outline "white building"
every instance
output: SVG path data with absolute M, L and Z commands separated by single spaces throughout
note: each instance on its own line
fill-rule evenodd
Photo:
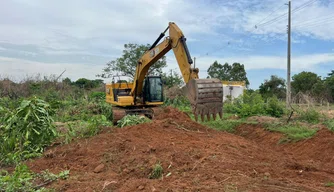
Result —
M 231 97 L 233 99 L 238 97 L 243 94 L 246 88 L 245 82 L 243 81 L 222 81 L 223 86 L 223 90 L 224 96 L 223 101 L 224 101 L 229 97 Z

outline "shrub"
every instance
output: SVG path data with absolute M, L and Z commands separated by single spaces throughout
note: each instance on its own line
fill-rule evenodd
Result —
M 278 99 L 276 98 L 278 97 L 271 97 L 273 98 L 269 98 L 266 106 L 266 113 L 271 116 L 276 117 L 282 117 L 282 116 L 284 113 L 284 106 L 281 104 L 280 103 Z
M 92 92 L 91 94 L 90 92 L 89 98 L 90 100 L 97 101 L 104 101 L 106 97 L 106 93 L 104 92 Z
M 279 101 L 276 97 L 268 98 L 266 103 L 263 99 L 261 95 L 257 92 L 253 92 L 249 93 L 245 92 L 241 97 L 236 98 L 232 101 L 228 100 L 224 103 L 224 112 L 237 114 L 241 117 L 247 117 L 257 115 L 269 115 L 275 117 L 281 117 L 284 113 L 284 107 Z
M 2 108 L 2 111 L 6 110 L 5 116 L 2 119 L 0 126 L 0 133 L 2 136 L 0 140 L 2 144 L 0 147 L 0 151 L 2 155 L 0 157 L 0 162 L 10 163 L 11 162 L 16 162 L 30 157 L 35 156 L 43 152 L 44 147 L 46 146 L 58 135 L 52 119 L 50 115 L 52 111 L 49 104 L 44 101 L 35 97 L 29 100 L 23 100 L 18 108 L 12 111 Z
M 319 112 L 318 112 L 314 109 L 308 109 L 305 111 L 298 112 L 300 113 L 300 117 L 299 117 L 300 119 L 309 123 L 318 123 L 320 120 L 321 116 Z
M 327 120 L 326 120 L 324 124 L 328 127 L 329 130 L 334 132 L 334 119 L 329 119 Z

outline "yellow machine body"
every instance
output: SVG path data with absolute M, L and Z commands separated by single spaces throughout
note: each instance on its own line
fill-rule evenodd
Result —
M 143 55 L 138 61 L 133 82 L 129 83 L 125 82 L 106 84 L 106 102 L 113 104 L 113 114 L 114 122 L 116 122 L 127 114 L 143 114 L 151 118 L 154 116 L 154 109 L 152 108 L 163 104 L 163 91 L 161 77 L 155 76 L 147 76 L 148 71 L 151 66 L 168 52 L 172 49 L 176 59 L 184 81 L 187 85 L 183 88 L 184 94 L 189 98 L 196 121 L 199 114 L 203 121 L 205 115 L 209 120 L 211 114 L 215 120 L 217 113 L 222 119 L 223 95 L 223 87 L 221 81 L 218 79 L 199 79 L 198 76 L 199 69 L 191 67 L 193 62 L 186 44 L 186 38 L 178 26 L 174 22 L 170 22 L 166 29 Z M 168 29 L 169 31 L 169 36 L 164 39 L 160 44 L 159 42 L 164 36 Z

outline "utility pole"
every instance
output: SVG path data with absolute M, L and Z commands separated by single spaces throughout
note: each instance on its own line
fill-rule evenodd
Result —
M 170 72 L 171 76 L 171 86 L 173 86 L 173 73 L 172 75 L 173 71 L 171 68 L 171 74 Z
M 288 35 L 288 39 L 287 62 L 287 83 L 286 100 L 286 106 L 289 110 L 290 106 L 291 100 L 291 84 L 290 80 L 291 72 L 290 73 L 291 69 L 291 1 L 289 1 L 288 5 L 289 9 L 288 14 L 288 27 L 287 31 Z
M 194 69 L 196 65 L 196 57 L 194 57 Z

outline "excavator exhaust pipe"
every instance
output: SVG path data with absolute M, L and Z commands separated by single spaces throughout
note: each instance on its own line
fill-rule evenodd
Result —
M 223 114 L 223 87 L 222 82 L 218 79 L 191 79 L 186 85 L 183 90 L 183 92 L 187 97 L 191 103 L 192 111 L 195 117 L 195 119 L 197 122 L 200 115 L 202 121 L 205 121 L 205 116 L 209 122 L 211 117 L 216 120 L 217 113 L 222 120 Z

